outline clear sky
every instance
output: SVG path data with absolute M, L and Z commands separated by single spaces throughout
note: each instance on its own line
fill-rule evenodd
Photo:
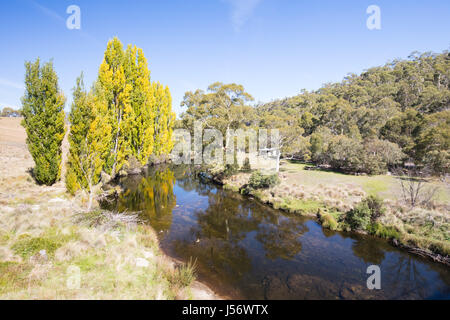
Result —
M 257 100 L 263 102 L 297 94 L 303 89 L 318 89 L 323 83 L 339 81 L 349 72 L 358 73 L 369 67 L 381 65 L 395 58 L 405 58 L 414 50 L 440 52 L 450 49 L 450 0 L 371 1 L 303 0 L 184 0 L 134 1 L 98 0 L 92 1 L 66 0 L 18 0 L 0 2 L 0 31 L 2 46 L 0 53 L 0 106 L 21 106 L 20 98 L 23 94 L 24 62 L 39 57 L 45 61 L 53 58 L 61 87 L 68 99 L 65 110 L 69 110 L 72 92 L 76 77 L 83 71 L 85 75 L 85 83 L 90 85 L 95 79 L 108 40 L 117 35 L 124 45 L 131 43 L 143 48 L 149 63 L 152 79 L 169 85 L 173 98 L 173 108 L 179 114 L 182 110 L 179 105 L 185 92 L 199 88 L 205 89 L 211 83 L 216 81 L 241 83 Z M 81 8 L 81 30 L 70 30 L 66 27 L 67 7 L 74 4 Z M 378 5 L 381 10 L 381 30 L 369 30 L 366 25 L 368 5 Z

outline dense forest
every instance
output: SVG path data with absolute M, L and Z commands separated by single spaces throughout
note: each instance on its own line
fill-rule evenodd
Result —
M 248 104 L 254 99 L 241 85 L 216 83 L 211 85 L 206 92 L 200 90 L 186 93 L 182 103 L 187 109 L 181 116 L 177 126 L 191 129 L 194 120 L 201 120 L 205 127 L 214 127 L 223 130 L 227 128 L 258 128 L 279 129 L 281 134 L 283 156 L 295 158 L 347 172 L 374 174 L 385 173 L 387 169 L 407 163 L 437 175 L 448 174 L 450 165 L 450 53 L 446 51 L 440 54 L 428 53 L 414 53 L 404 60 L 395 60 L 383 66 L 370 68 L 359 75 L 349 74 L 339 83 L 330 83 L 314 91 L 303 90 L 299 95 L 254 106 Z

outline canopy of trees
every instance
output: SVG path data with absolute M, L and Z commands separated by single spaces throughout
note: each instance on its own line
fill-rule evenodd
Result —
M 151 155 L 159 156 L 170 152 L 173 146 L 172 133 L 176 115 L 172 111 L 172 103 L 169 88 L 163 86 L 159 83 L 151 82 L 147 61 L 141 49 L 129 44 L 125 51 L 119 39 L 115 38 L 108 42 L 103 61 L 100 66 L 98 78 L 89 93 L 84 88 L 82 77 L 78 78 L 74 93 L 74 98 L 69 118 L 71 125 L 69 140 L 70 144 L 69 163 L 66 182 L 67 188 L 72 193 L 81 188 L 92 194 L 92 187 L 99 182 L 102 170 L 114 177 L 128 162 L 129 158 L 134 158 L 142 165 L 147 163 Z
M 395 60 L 383 66 L 371 68 L 359 75 L 349 74 L 341 83 L 330 83 L 315 91 L 303 91 L 297 96 L 250 107 L 246 104 L 251 96 L 245 92 L 243 87 L 235 84 L 225 85 L 218 83 L 211 85 L 207 94 L 200 90 L 186 93 L 182 106 L 188 106 L 187 110 L 181 117 L 180 127 L 191 128 L 192 119 L 202 120 L 209 126 L 215 126 L 221 130 L 228 127 L 279 128 L 283 140 L 282 149 L 283 155 L 294 157 L 320 164 L 325 164 L 339 170 L 375 174 L 385 172 L 387 168 L 407 160 L 419 165 L 432 167 L 437 174 L 448 173 L 450 165 L 450 110 L 450 55 L 447 50 L 440 54 L 424 53 L 413 53 L 405 60 Z
M 20 110 L 16 110 L 12 108 L 8 107 L 4 107 L 0 113 L 0 117 L 21 117 L 22 115 L 22 111 Z

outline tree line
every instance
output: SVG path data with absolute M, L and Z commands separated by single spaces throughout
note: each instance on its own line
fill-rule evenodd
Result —
M 1 117 L 21 117 L 22 115 L 22 111 L 19 109 L 17 110 L 13 108 L 9 107 L 4 107 L 1 109 L 0 116 Z
M 103 60 L 100 66 L 97 79 L 88 91 L 85 87 L 82 74 L 78 77 L 73 92 L 73 100 L 68 118 L 70 126 L 69 139 L 69 152 L 67 164 L 66 181 L 67 190 L 72 193 L 80 189 L 86 190 L 92 197 L 93 186 L 98 185 L 102 171 L 113 177 L 118 175 L 131 162 L 145 165 L 151 157 L 160 157 L 169 154 L 173 146 L 172 137 L 175 115 L 172 111 L 172 101 L 169 88 L 151 80 L 147 61 L 142 50 L 129 44 L 125 50 L 117 37 L 108 42 Z M 65 132 L 65 122 L 64 105 L 66 100 L 58 85 L 58 79 L 52 61 L 42 64 L 38 58 L 34 63 L 28 61 L 25 65 L 25 94 L 22 100 L 24 117 L 23 124 L 27 132 L 27 144 L 35 163 L 33 174 L 38 183 L 50 185 L 59 180 L 61 172 L 61 147 Z
M 389 168 L 406 163 L 420 167 L 427 167 L 435 174 L 448 174 L 450 165 L 450 56 L 448 50 L 439 54 L 429 53 L 412 53 L 407 59 L 391 61 L 383 66 L 371 68 L 358 75 L 350 74 L 338 83 L 329 83 L 314 91 L 303 90 L 298 96 L 252 105 L 253 97 L 245 91 L 242 85 L 217 83 L 212 84 L 207 91 L 199 90 L 185 94 L 182 104 L 186 109 L 177 123 L 178 127 L 191 129 L 193 121 L 200 120 L 205 127 L 213 127 L 221 130 L 225 133 L 226 128 L 256 128 L 279 129 L 283 156 L 295 158 L 347 172 L 374 174 L 385 173 Z

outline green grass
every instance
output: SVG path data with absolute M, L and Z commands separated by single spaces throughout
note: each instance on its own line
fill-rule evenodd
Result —
M 303 170 L 308 164 L 287 161 L 283 161 L 281 168 L 281 172 L 286 174 L 288 182 L 297 183 L 308 186 L 330 185 L 347 184 L 357 186 L 363 189 L 369 195 L 376 195 L 386 199 L 395 200 L 401 198 L 401 189 L 400 184 L 395 176 L 388 175 L 362 176 L 350 175 L 331 171 L 309 170 Z M 450 193 L 447 186 L 443 182 L 436 180 L 430 181 L 430 186 L 438 186 L 439 190 L 436 195 L 436 200 L 444 204 L 450 204 Z
M 391 226 L 384 226 L 381 224 L 377 222 L 370 224 L 367 229 L 370 234 L 375 235 L 382 238 L 389 239 L 401 239 L 401 236 L 399 232 L 395 227 Z
M 179 287 L 188 287 L 192 284 L 195 279 L 195 276 L 196 262 L 191 260 L 189 262 L 180 266 L 175 267 L 175 269 L 170 273 L 168 273 L 168 279 L 172 286 Z
M 364 177 L 367 178 L 362 184 L 362 187 L 364 191 L 370 195 L 377 196 L 387 192 L 388 191 L 390 187 L 390 183 L 394 182 L 388 177 L 390 176 L 376 176 L 374 177 Z
M 57 232 L 53 229 L 50 229 L 40 237 L 32 237 L 28 235 L 24 234 L 12 245 L 11 249 L 17 254 L 25 258 L 31 257 L 37 253 L 42 250 L 46 250 L 46 254 L 51 257 L 54 255 L 55 251 L 66 243 L 76 238 L 75 234 L 62 234 Z
M 298 199 L 283 198 L 279 201 L 274 202 L 272 206 L 276 209 L 280 209 L 292 213 L 298 213 L 304 215 L 311 215 L 316 214 L 319 208 L 323 207 L 322 203 L 318 201 Z

